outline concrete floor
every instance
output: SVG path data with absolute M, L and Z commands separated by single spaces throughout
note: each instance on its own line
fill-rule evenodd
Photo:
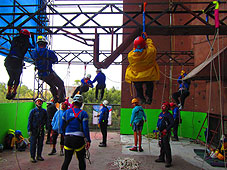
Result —
M 147 138 L 143 137 L 143 144 L 144 152 L 133 152 L 128 150 L 132 145 L 133 147 L 134 139 L 132 135 L 121 135 L 116 132 L 108 132 L 108 146 L 105 148 L 99 148 L 98 145 L 101 140 L 101 132 L 91 132 L 91 136 L 92 142 L 90 150 L 90 155 L 91 165 L 87 160 L 87 170 L 116 170 L 120 169 L 116 166 L 112 166 L 117 159 L 132 158 L 136 161 L 140 162 L 139 167 L 140 170 L 159 170 L 166 169 L 165 164 L 161 163 L 155 163 L 155 160 L 159 154 L 159 148 L 155 139 L 148 141 Z M 58 151 L 56 155 L 50 156 L 47 155 L 51 150 L 51 146 L 44 144 L 43 155 L 45 161 L 42 162 L 32 163 L 28 160 L 30 160 L 29 149 L 24 152 L 6 151 L 0 153 L 0 170 L 56 170 L 60 169 L 64 159 L 64 157 L 60 156 Z M 205 148 L 199 144 L 192 143 L 187 139 L 180 139 L 180 142 L 171 142 L 172 153 L 173 157 L 173 166 L 167 169 L 182 170 L 195 170 L 200 169 L 211 170 L 215 169 L 222 170 L 226 168 L 214 168 L 198 157 L 196 155 L 193 150 L 196 148 L 200 149 Z M 69 170 L 78 169 L 78 163 L 76 157 L 74 157 L 71 162 Z M 59 151 L 59 144 L 56 150 Z

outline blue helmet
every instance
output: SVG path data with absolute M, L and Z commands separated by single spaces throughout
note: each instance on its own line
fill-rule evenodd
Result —
M 15 135 L 22 135 L 22 132 L 20 130 L 16 130 L 15 133 Z

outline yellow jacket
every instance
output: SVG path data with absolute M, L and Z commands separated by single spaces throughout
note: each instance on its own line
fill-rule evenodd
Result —
M 131 82 L 150 81 L 157 81 L 160 79 L 159 68 L 159 67 L 156 61 L 156 49 L 151 39 L 149 38 L 147 38 L 146 42 L 147 46 L 148 47 L 141 52 L 132 52 L 136 49 L 133 48 L 133 50 L 129 52 L 128 57 L 129 64 L 126 70 L 125 77 L 126 82 L 131 83 Z

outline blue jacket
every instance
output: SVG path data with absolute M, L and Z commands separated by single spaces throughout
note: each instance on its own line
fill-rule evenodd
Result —
M 182 76 L 180 75 L 177 81 L 179 84 L 179 89 L 185 90 L 189 90 L 189 84 L 185 81 L 182 80 Z M 188 74 L 184 73 L 184 77 Z
M 34 60 L 36 68 L 38 69 L 38 76 L 42 77 L 47 76 L 52 72 L 53 72 L 52 65 L 58 62 L 58 58 L 57 57 L 53 51 L 46 48 L 38 48 L 32 52 L 32 59 Z M 38 55 L 39 53 L 39 57 Z
M 99 118 L 99 124 L 102 122 L 107 121 L 108 123 L 109 113 L 109 109 L 107 107 L 103 106 L 103 109 L 102 107 L 101 112 Z
M 174 120 L 177 118 L 179 118 L 180 112 L 179 108 L 176 106 L 172 111 Z
M 63 118 L 63 123 L 61 128 L 62 130 L 64 126 L 66 122 L 66 121 L 74 117 L 75 117 L 74 114 L 73 109 L 74 109 L 75 113 L 79 113 L 78 118 L 73 119 L 75 120 L 70 121 L 65 130 L 65 135 L 70 135 L 81 136 L 86 138 L 88 142 L 91 142 L 89 129 L 88 122 L 88 115 L 86 111 L 77 108 L 72 108 L 67 110 L 66 110 L 63 115 L 62 120 Z M 81 120 L 81 124 L 80 122 Z
M 144 111 L 142 107 L 143 106 L 135 106 L 132 111 L 131 119 L 130 124 L 134 124 L 135 123 L 136 124 L 140 122 L 144 117 L 144 120 L 146 120 L 146 116 Z
M 157 124 L 158 130 L 161 131 L 165 129 L 168 131 L 166 132 L 170 132 L 170 131 L 174 124 L 174 122 L 172 114 L 168 111 L 164 114 L 163 113 L 163 112 L 160 113 Z
M 58 132 L 59 133 L 63 134 L 63 130 L 61 128 L 63 123 L 63 119 L 62 118 L 65 111 L 63 110 L 60 110 L 56 111 L 56 112 L 53 118 L 51 123 L 52 127 L 53 130 Z
M 105 85 L 106 77 L 104 73 L 100 72 L 96 75 L 96 76 L 94 80 L 91 82 L 94 83 L 97 81 L 98 84 L 101 85 Z
M 89 87 L 93 88 L 93 85 L 91 80 L 89 80 L 86 82 L 85 83 L 85 78 L 81 79 L 81 82 L 83 86 L 85 85 L 89 85 Z
M 27 128 L 28 132 L 32 132 L 32 135 L 38 135 L 41 131 L 43 134 L 44 130 L 44 126 L 46 125 L 46 129 L 49 129 L 49 122 L 48 115 L 46 110 L 42 108 L 38 109 L 37 107 L 33 109 L 30 112 L 28 120 L 28 124 Z

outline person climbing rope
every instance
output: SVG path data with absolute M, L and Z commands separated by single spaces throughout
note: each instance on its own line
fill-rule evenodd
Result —
M 19 31 L 19 36 L 14 37 L 11 43 L 10 51 L 5 60 L 5 62 L 4 64 L 8 73 L 9 77 L 8 84 L 8 88 L 6 96 L 6 99 L 10 100 L 11 99 L 15 98 L 15 97 L 17 93 L 17 89 L 20 82 L 20 78 L 22 71 L 24 63 L 24 57 L 27 52 L 29 48 L 34 48 L 34 44 L 33 46 L 29 41 L 31 34 L 27 29 L 23 29 Z
M 188 80 L 181 80 L 187 75 L 186 73 L 183 69 L 181 72 L 181 75 L 179 77 L 177 81 L 179 84 L 179 86 L 178 91 L 172 94 L 172 97 L 175 101 L 179 107 L 179 110 L 182 110 L 184 106 L 185 100 L 190 94 L 189 90 L 190 84 L 190 80 L 186 79 Z M 180 97 L 180 102 L 178 98 Z
M 129 64 L 126 70 L 125 77 L 126 82 L 130 83 L 134 83 L 135 88 L 137 93 L 137 97 L 141 100 L 141 104 L 151 104 L 152 102 L 154 84 L 153 83 L 154 81 L 158 81 L 160 79 L 159 68 L 157 63 L 156 62 L 156 49 L 151 39 L 147 37 L 146 33 L 143 33 L 142 36 L 137 37 L 134 41 L 134 46 L 133 50 L 129 52 L 128 57 Z M 143 88 L 143 84 L 147 85 L 146 86 L 146 90 L 145 93 L 146 95 L 146 99 L 144 96 Z
M 135 98 L 133 98 L 131 102 L 134 108 L 133 108 L 131 117 L 130 126 L 133 126 L 134 136 L 134 143 L 135 143 L 134 147 L 129 149 L 131 151 L 136 151 L 138 150 L 137 147 L 138 137 L 139 135 L 139 151 L 142 152 L 143 152 L 142 143 L 142 134 L 141 134 L 143 127 L 144 121 L 146 122 L 146 116 L 143 108 L 139 104 L 139 99 Z M 144 120 L 143 119 L 144 117 Z
M 93 81 L 91 82 L 94 83 L 97 81 L 96 90 L 95 95 L 97 101 L 98 99 L 98 94 L 99 90 L 101 90 L 100 99 L 101 100 L 102 100 L 104 95 L 104 91 L 106 87 L 105 80 L 106 82 L 106 77 L 104 73 L 103 73 L 101 69 L 97 69 L 96 74 L 97 72 L 97 74 Z
M 57 63 L 58 62 L 58 58 L 57 57 L 53 51 L 46 48 L 48 43 L 48 42 L 45 37 L 41 36 L 38 36 L 37 40 L 38 48 L 32 52 L 32 59 L 34 60 L 37 71 L 38 69 L 38 74 L 39 78 L 45 82 L 50 86 L 50 90 L 52 94 L 54 99 L 54 103 L 58 102 L 60 103 L 65 101 L 65 92 L 64 83 L 58 75 L 53 71 L 52 66 L 52 65 Z
M 82 80 L 81 78 L 81 85 L 76 88 L 71 97 L 72 99 L 76 94 L 80 93 L 78 94 L 81 94 L 88 91 L 90 86 L 90 88 L 93 88 L 93 85 L 91 79 L 90 81 L 91 77 L 91 74 L 87 74 L 86 77 L 85 76 Z

